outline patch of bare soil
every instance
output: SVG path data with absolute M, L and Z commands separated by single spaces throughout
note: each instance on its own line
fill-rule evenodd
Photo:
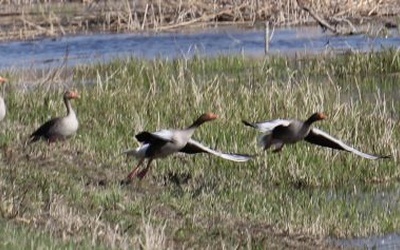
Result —
M 189 30 L 219 25 L 238 25 L 250 27 L 266 21 L 275 26 L 320 24 L 324 28 L 336 33 L 354 33 L 358 25 L 377 21 L 383 27 L 397 27 L 397 15 L 400 11 L 400 4 L 395 0 L 387 0 L 353 1 L 343 0 L 332 1 L 328 0 L 290 0 L 280 1 L 242 0 L 217 0 L 183 1 L 171 0 L 161 1 L 145 0 L 129 1 L 105 0 L 84 0 L 76 1 L 54 0 L 42 1 L 26 0 L 22 1 L 0 0 L 0 40 L 19 40 L 87 33 L 112 32 L 152 32 Z

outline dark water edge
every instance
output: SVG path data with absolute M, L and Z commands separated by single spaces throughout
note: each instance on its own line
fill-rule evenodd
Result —
M 337 246 L 342 248 L 361 249 L 384 249 L 386 250 L 391 249 L 395 250 L 396 249 L 400 249 L 400 235 L 398 234 L 387 234 L 389 235 L 377 236 L 373 236 L 364 238 L 348 239 L 344 240 L 332 239 L 329 240 L 332 245 Z
M 380 208 L 383 213 L 391 213 L 392 210 L 396 210 L 400 201 L 400 185 L 396 183 L 394 184 L 379 186 L 381 185 L 373 185 L 357 191 L 345 190 L 337 191 L 339 190 L 331 190 L 327 196 L 328 200 L 333 200 L 347 201 L 350 203 L 355 200 L 359 200 L 362 205 L 356 208 L 360 216 L 369 216 L 370 211 L 375 209 Z M 400 232 L 393 232 L 382 235 L 373 235 L 366 237 L 349 238 L 345 239 L 331 238 L 328 239 L 328 244 L 345 249 L 400 249 Z M 368 200 L 368 204 L 372 204 L 372 207 L 364 207 L 361 202 L 366 200 Z

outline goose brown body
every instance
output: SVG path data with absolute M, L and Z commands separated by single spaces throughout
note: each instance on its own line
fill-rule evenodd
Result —
M 46 140 L 50 143 L 59 140 L 63 140 L 73 135 L 78 130 L 79 124 L 75 113 L 71 105 L 70 100 L 79 98 L 79 93 L 72 91 L 66 91 L 63 96 L 64 103 L 66 107 L 67 111 L 67 116 L 54 118 L 48 121 L 39 127 L 35 132 L 31 134 L 29 143 L 35 142 L 42 138 Z
M 272 133 L 268 134 L 261 138 L 264 143 L 264 149 L 267 149 L 273 145 L 277 146 L 274 152 L 280 151 L 285 144 L 292 144 L 301 141 L 307 137 L 311 130 L 311 126 L 314 122 L 325 119 L 327 117 L 321 113 L 314 113 L 305 121 L 294 120 L 290 120 L 290 122 L 286 124 L 282 124 L 277 126 L 272 129 Z

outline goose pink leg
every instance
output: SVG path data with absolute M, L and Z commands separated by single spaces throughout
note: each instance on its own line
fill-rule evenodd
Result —
M 128 180 L 132 180 L 136 175 L 137 177 L 137 173 L 140 166 L 143 162 L 145 159 L 146 158 L 142 158 L 139 162 L 137 166 L 131 171 L 127 177 Z
M 137 177 L 141 180 L 145 177 L 148 172 L 150 168 L 150 165 L 153 159 L 150 159 L 148 162 L 148 163 L 145 169 L 144 169 L 137 174 Z

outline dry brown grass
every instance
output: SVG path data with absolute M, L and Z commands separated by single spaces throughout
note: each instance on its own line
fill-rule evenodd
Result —
M 300 9 L 295 0 L 277 0 L 271 1 L 249 0 L 225 0 L 179 1 L 175 0 L 161 1 L 130 1 L 126 0 L 120 1 L 74 1 L 70 2 L 58 1 L 21 1 L 14 2 L 4 1 L 0 2 L 0 40 L 15 39 L 29 39 L 44 36 L 49 37 L 69 34 L 99 32 L 163 31 L 180 29 L 184 27 L 196 28 L 224 24 L 237 24 L 252 26 L 259 22 L 269 21 L 276 26 L 289 25 L 300 25 L 314 23 L 313 19 L 305 12 Z M 376 0 L 354 1 L 340 0 L 334 1 L 324 0 L 304 1 L 303 2 L 311 7 L 321 16 L 333 22 L 341 22 L 355 19 L 361 22 L 379 17 L 393 16 L 400 12 L 400 7 L 396 0 Z

